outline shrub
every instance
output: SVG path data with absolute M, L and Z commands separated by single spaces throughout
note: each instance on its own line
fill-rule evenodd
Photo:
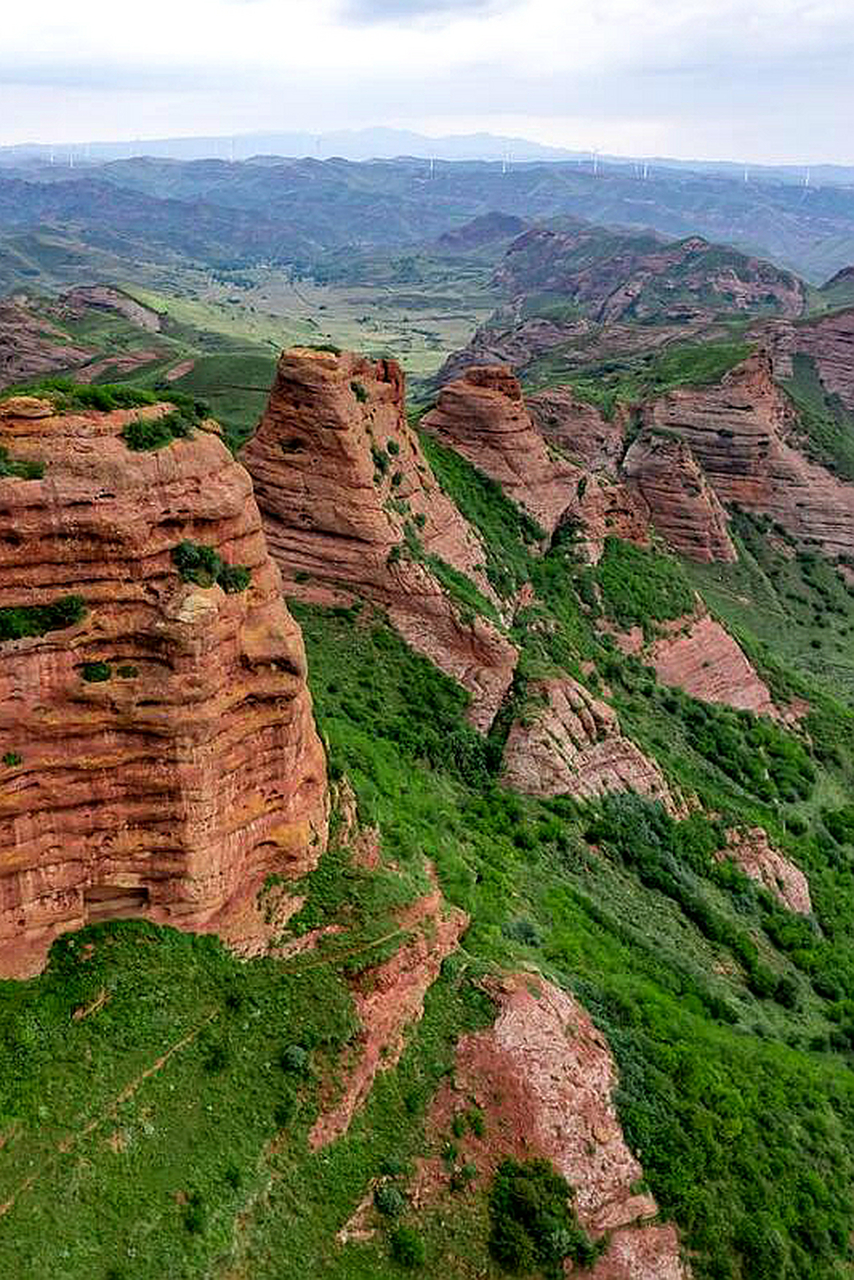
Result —
M 16 767 L 22 763 L 22 756 L 18 753 L 14 751 L 7 751 L 2 758 L 2 763 L 7 767 Z
M 358 402 L 363 404 L 368 401 L 368 394 L 364 386 L 361 382 L 355 380 L 350 382 L 350 388 Z
M 111 679 L 112 673 L 111 667 L 107 663 L 100 661 L 83 663 L 81 670 L 81 676 L 84 681 L 92 683 L 105 682 Z
M 393 1230 L 390 1236 L 390 1249 L 393 1260 L 404 1267 L 415 1268 L 424 1265 L 426 1253 L 423 1241 L 415 1230 L 401 1224 Z
M 189 437 L 194 421 L 182 410 L 177 409 L 158 418 L 136 419 L 127 424 L 120 435 L 131 451 L 146 451 L 155 450 L 168 446 L 175 439 Z
M 31 636 L 38 636 L 54 630 L 62 630 L 79 622 L 85 614 L 85 606 L 81 597 L 70 594 L 48 605 L 28 606 L 16 606 L 0 608 L 0 642 Z
M 43 478 L 45 469 L 44 463 L 35 461 L 15 460 L 10 458 L 6 449 L 0 446 L 0 478 L 13 478 L 29 480 Z
M 378 1211 L 385 1216 L 395 1217 L 404 1212 L 407 1206 L 407 1200 L 398 1187 L 388 1183 L 383 1183 L 376 1187 L 374 1193 L 374 1202 Z
M 297 1044 L 290 1044 L 282 1052 L 279 1059 L 280 1065 L 285 1072 L 296 1075 L 304 1075 L 308 1073 L 309 1055 L 305 1048 Z
M 599 1251 L 580 1226 L 571 1205 L 572 1191 L 565 1178 L 546 1160 L 534 1159 L 522 1162 L 506 1158 L 496 1171 L 489 1197 L 490 1229 L 490 1252 L 506 1270 L 523 1273 L 539 1269 L 548 1277 L 562 1276 L 564 1260 L 568 1258 L 584 1267 L 595 1261 Z
M 182 579 L 207 588 L 217 583 L 226 593 L 237 593 L 247 589 L 251 580 L 251 573 L 247 567 L 226 564 L 214 548 L 188 540 L 184 540 L 171 550 L 172 559 Z

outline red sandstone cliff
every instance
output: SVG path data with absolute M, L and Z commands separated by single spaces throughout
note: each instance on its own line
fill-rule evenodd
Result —
M 784 379 L 791 377 L 793 372 L 792 357 L 798 353 L 809 356 L 813 359 L 822 382 L 829 393 L 838 395 L 845 406 L 854 411 L 854 308 L 849 308 L 796 324 L 791 322 L 777 321 L 758 331 L 771 350 L 775 376 Z
M 841 482 L 823 468 L 808 461 L 799 449 L 799 425 L 797 415 L 787 396 L 774 383 L 770 358 L 763 352 L 741 363 L 717 385 L 677 389 L 647 406 L 643 410 L 646 425 L 683 438 L 720 501 L 738 504 L 749 510 L 767 513 L 795 536 L 816 539 L 828 554 L 850 553 L 854 531 L 854 485 Z
M 495 625 L 481 617 L 469 618 L 443 591 L 424 556 L 436 555 L 468 576 L 486 596 L 494 598 L 483 570 L 485 552 L 479 539 L 437 485 L 405 418 L 403 374 L 395 362 L 300 348 L 283 352 L 265 415 L 243 454 L 252 476 L 270 548 L 285 577 L 288 591 L 307 598 L 364 598 L 384 608 L 393 624 L 408 642 L 471 691 L 473 699 L 471 719 L 481 729 L 489 726 L 511 681 L 517 651 Z
M 528 412 L 517 379 L 504 367 L 470 368 L 463 377 L 444 386 L 436 406 L 422 421 L 422 425 L 501 485 L 507 495 L 530 513 L 549 535 L 563 522 L 571 521 L 578 526 L 587 557 L 597 561 L 607 534 L 642 542 L 647 538 L 647 511 L 636 495 L 607 475 L 594 476 L 564 453 L 565 434 L 558 448 L 551 446 Z M 581 436 L 588 419 L 585 415 L 578 431 Z M 573 455 L 584 451 L 570 450 Z
M 258 927 L 254 894 L 268 872 L 297 877 L 313 865 L 324 846 L 326 800 L 324 755 L 313 724 L 301 635 L 282 602 L 279 574 L 268 555 L 249 476 L 212 431 L 200 430 L 155 452 L 131 452 L 118 434 L 125 422 L 163 409 L 47 416 L 45 406 L 18 404 L 18 413 L 0 412 L 0 440 L 13 456 L 45 462 L 43 480 L 0 479 L 0 607 L 46 605 L 72 593 L 84 598 L 86 615 L 67 629 L 0 643 L 0 740 L 5 758 L 0 777 L 0 974 L 24 974 L 38 968 L 57 933 L 109 915 L 141 914 L 155 921 L 240 938 Z M 170 553 L 184 538 L 215 548 L 225 562 L 247 566 L 252 576 L 248 589 L 231 593 L 181 580 Z
M 689 447 L 684 441 L 648 431 L 637 438 L 628 449 L 623 464 L 625 474 L 631 480 L 644 501 L 652 524 L 672 549 L 694 560 L 708 562 L 717 561 L 734 562 L 737 556 L 727 530 L 727 516 L 717 496 L 706 480 Z

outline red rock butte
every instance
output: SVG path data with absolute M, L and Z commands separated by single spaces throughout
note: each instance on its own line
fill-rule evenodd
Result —
M 484 617 L 467 615 L 443 588 L 435 575 L 435 556 L 468 577 L 497 610 L 498 602 L 484 573 L 486 553 L 479 537 L 438 486 L 405 415 L 403 373 L 394 361 L 369 359 L 350 352 L 297 348 L 282 353 L 266 411 L 242 455 L 253 479 L 268 541 L 290 593 L 323 603 L 364 598 L 382 608 L 405 641 L 468 689 L 472 696 L 470 719 L 480 729 L 488 728 L 512 679 L 517 651 L 498 627 Z
M 57 415 L 44 403 L 17 400 L 0 405 L 0 441 L 13 458 L 44 463 L 43 479 L 0 478 L 0 609 L 48 606 L 69 595 L 81 597 L 86 609 L 70 626 L 0 643 L 0 974 L 20 976 L 37 971 L 59 932 L 111 917 L 137 915 L 179 928 L 220 932 L 228 941 L 246 941 L 261 928 L 256 895 L 268 873 L 294 878 L 312 867 L 324 846 L 326 826 L 325 759 L 313 720 L 301 634 L 282 601 L 279 574 L 268 555 L 250 479 L 212 430 L 199 429 L 157 451 L 131 452 L 119 433 L 132 418 L 161 415 L 165 408 Z M 229 592 L 183 580 L 173 561 L 172 550 L 185 539 L 212 548 L 224 562 L 249 570 L 249 587 Z

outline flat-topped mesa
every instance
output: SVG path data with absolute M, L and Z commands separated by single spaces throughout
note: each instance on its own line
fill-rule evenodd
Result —
M 762 351 L 740 364 L 715 385 L 678 388 L 643 408 L 644 423 L 650 428 L 683 438 L 721 502 L 770 515 L 793 535 L 816 540 L 831 555 L 850 554 L 854 532 L 854 486 L 840 481 L 824 468 L 807 460 L 799 448 L 800 430 L 798 416 L 788 396 L 774 383 L 769 356 Z
M 648 430 L 642 433 L 629 447 L 623 462 L 624 471 L 645 502 L 652 524 L 672 549 L 694 560 L 702 562 L 734 562 L 738 557 L 728 533 L 727 514 L 685 441 Z
M 478 728 L 488 729 L 511 681 L 517 651 L 493 623 L 454 602 L 439 584 L 434 556 L 467 576 L 494 607 L 498 604 L 484 572 L 485 552 L 481 541 L 437 485 L 405 415 L 403 374 L 395 362 L 383 359 L 374 361 L 352 353 L 296 348 L 282 353 L 267 408 L 242 457 L 253 478 L 270 548 L 285 578 L 286 590 L 302 598 L 327 602 L 361 597 L 381 606 L 404 639 L 472 692 L 471 718 Z
M 132 452 L 120 433 L 134 420 L 162 417 L 167 407 L 56 416 L 48 405 L 19 400 L 0 407 L 0 442 L 13 460 L 44 465 L 44 478 L 0 478 L 0 975 L 24 975 L 39 969 L 56 934 L 99 920 L 132 914 L 190 930 L 215 931 L 238 943 L 264 935 L 256 895 L 269 873 L 296 878 L 312 867 L 322 851 L 326 825 L 325 761 L 313 720 L 302 637 L 282 601 L 280 577 L 267 552 L 251 480 L 213 431 L 197 429 L 157 450 Z

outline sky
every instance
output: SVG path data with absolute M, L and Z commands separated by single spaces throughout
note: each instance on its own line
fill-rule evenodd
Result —
M 321 131 L 383 125 L 439 134 L 484 131 L 521 136 L 554 145 L 614 153 L 778 163 L 854 162 L 854 0 L 176 0 L 147 0 L 144 5 L 123 6 L 112 0 L 39 0 L 4 7 L 0 63 L 0 144 L 40 141 L 57 143 L 296 130 Z

